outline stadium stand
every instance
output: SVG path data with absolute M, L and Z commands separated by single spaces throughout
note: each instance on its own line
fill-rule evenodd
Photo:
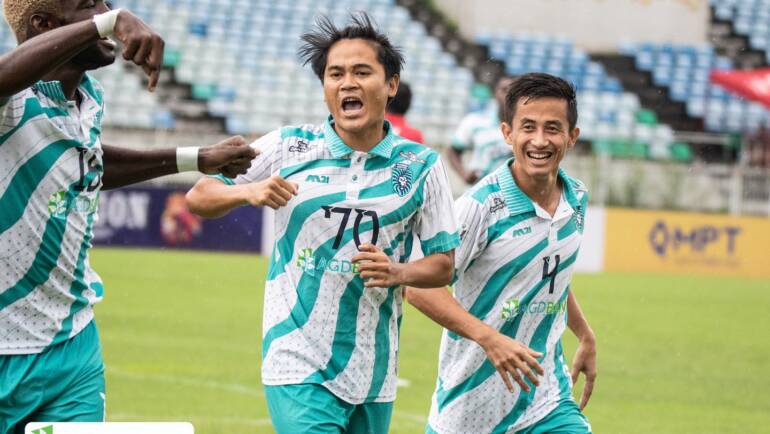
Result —
M 280 125 L 319 122 L 327 112 L 318 81 L 309 68 L 299 65 L 296 55 L 300 35 L 312 25 L 314 17 L 321 13 L 327 14 L 338 23 L 344 23 L 352 10 L 367 10 L 405 52 L 406 67 L 403 75 L 412 85 L 415 96 L 409 121 L 425 132 L 426 142 L 436 144 L 447 143 L 452 130 L 466 111 L 474 79 L 469 69 L 458 66 L 453 56 L 443 51 L 438 39 L 427 35 L 422 23 L 413 20 L 407 11 L 390 0 L 331 0 L 284 2 L 265 0 L 119 0 L 114 4 L 133 10 L 167 38 L 166 66 L 174 68 L 176 80 L 191 85 L 193 98 L 207 102 L 210 115 L 224 117 L 227 133 L 264 133 Z M 174 20 L 168 19 L 173 9 Z
M 586 52 L 573 46 L 569 39 L 547 35 L 516 33 L 489 33 L 476 35 L 475 42 L 488 47 L 491 57 L 504 62 L 506 74 L 517 75 L 532 71 L 541 71 L 560 76 L 575 84 L 577 88 L 580 113 L 578 125 L 581 129 L 581 137 L 592 142 L 592 150 L 597 153 L 607 153 L 616 158 L 644 159 L 649 158 L 655 159 L 689 161 L 692 157 L 686 144 L 675 143 L 673 129 L 665 123 L 659 123 L 656 114 L 652 111 L 642 108 L 638 96 L 625 90 L 618 79 L 607 74 L 603 65 L 590 59 Z
M 770 112 L 760 104 L 745 100 L 728 92 L 709 81 L 710 70 L 730 70 L 734 69 L 732 60 L 724 56 L 716 55 L 712 46 L 708 44 L 699 46 L 648 44 L 626 44 L 621 47 L 621 53 L 633 57 L 637 68 L 641 70 L 651 72 L 653 81 L 656 85 L 666 87 L 671 98 L 675 101 L 686 103 L 687 112 L 690 116 L 704 119 L 705 130 L 712 132 L 753 132 L 761 125 L 770 125 Z
M 770 62 L 770 0 L 710 0 L 715 18 L 722 21 L 732 22 L 735 33 L 748 38 L 749 47 L 754 50 L 760 51 L 765 53 L 765 63 Z

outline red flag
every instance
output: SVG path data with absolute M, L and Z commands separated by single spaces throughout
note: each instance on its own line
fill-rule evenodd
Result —
M 770 109 L 770 68 L 763 68 L 752 70 L 733 70 L 729 71 L 719 70 L 715 70 L 711 71 L 710 76 L 711 81 L 740 96 L 761 103 Z

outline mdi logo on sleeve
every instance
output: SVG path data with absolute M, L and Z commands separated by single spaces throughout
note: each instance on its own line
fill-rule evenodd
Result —
M 190 423 L 185 422 L 137 423 L 117 422 L 97 423 L 30 423 L 26 425 L 25 434 L 194 434 L 194 426 Z

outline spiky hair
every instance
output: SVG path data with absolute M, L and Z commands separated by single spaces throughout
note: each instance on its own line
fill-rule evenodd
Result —
M 60 15 L 60 0 L 2 0 L 3 6 L 3 13 L 6 20 L 16 36 L 18 42 L 20 43 L 27 39 L 27 24 L 31 15 L 35 13 L 47 13 L 55 15 Z

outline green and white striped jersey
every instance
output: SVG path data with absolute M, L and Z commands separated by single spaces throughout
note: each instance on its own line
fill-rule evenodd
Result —
M 28 354 L 39 353 L 49 346 L 67 340 L 81 331 L 93 318 L 92 305 L 101 300 L 103 293 L 102 282 L 89 264 L 88 255 L 97 208 L 103 168 L 100 137 L 103 108 L 102 88 L 86 74 L 78 89 L 83 99 L 80 107 L 66 98 L 59 82 L 40 82 L 5 100 L 0 100 L 0 232 L 0 337 L 0 354 Z
M 497 104 L 491 103 L 485 111 L 467 114 L 461 121 L 452 140 L 452 147 L 461 150 L 467 150 L 471 152 L 471 158 L 469 162 L 469 170 L 481 173 L 480 178 L 488 175 L 512 156 L 512 147 L 505 142 L 500 126 L 501 122 L 499 117 Z
M 514 382 L 515 392 L 511 394 L 480 346 L 451 332 L 444 332 L 440 349 L 439 374 L 429 419 L 431 427 L 440 434 L 460 434 L 513 433 L 533 424 L 554 409 L 561 399 L 571 399 L 571 385 L 560 340 L 566 326 L 567 299 L 570 281 L 581 240 L 588 195 L 583 184 L 560 171 L 559 177 L 563 186 L 562 199 L 553 217 L 536 204 L 517 187 L 510 170 L 511 159 L 456 201 L 455 208 L 461 228 L 461 245 L 456 252 L 454 294 L 458 302 L 472 314 L 502 333 L 545 355 L 539 360 L 546 373 L 540 379 L 540 386 L 525 394 Z
M 320 384 L 348 403 L 389 402 L 395 399 L 399 327 L 403 303 L 401 287 L 365 289 L 351 258 L 358 253 L 357 245 L 373 242 L 394 261 L 407 262 L 415 236 L 426 255 L 453 250 L 459 244 L 447 176 L 438 154 L 429 148 L 394 135 L 386 122 L 386 137 L 368 153 L 351 150 L 335 132 L 331 118 L 325 124 L 317 126 L 286 127 L 268 134 L 252 145 L 260 151 L 247 174 L 238 177 L 233 181 L 239 184 L 259 181 L 276 174 L 299 185 L 299 194 L 275 214 L 276 237 L 266 284 L 263 320 L 263 351 L 262 382 L 267 385 L 310 383 Z

